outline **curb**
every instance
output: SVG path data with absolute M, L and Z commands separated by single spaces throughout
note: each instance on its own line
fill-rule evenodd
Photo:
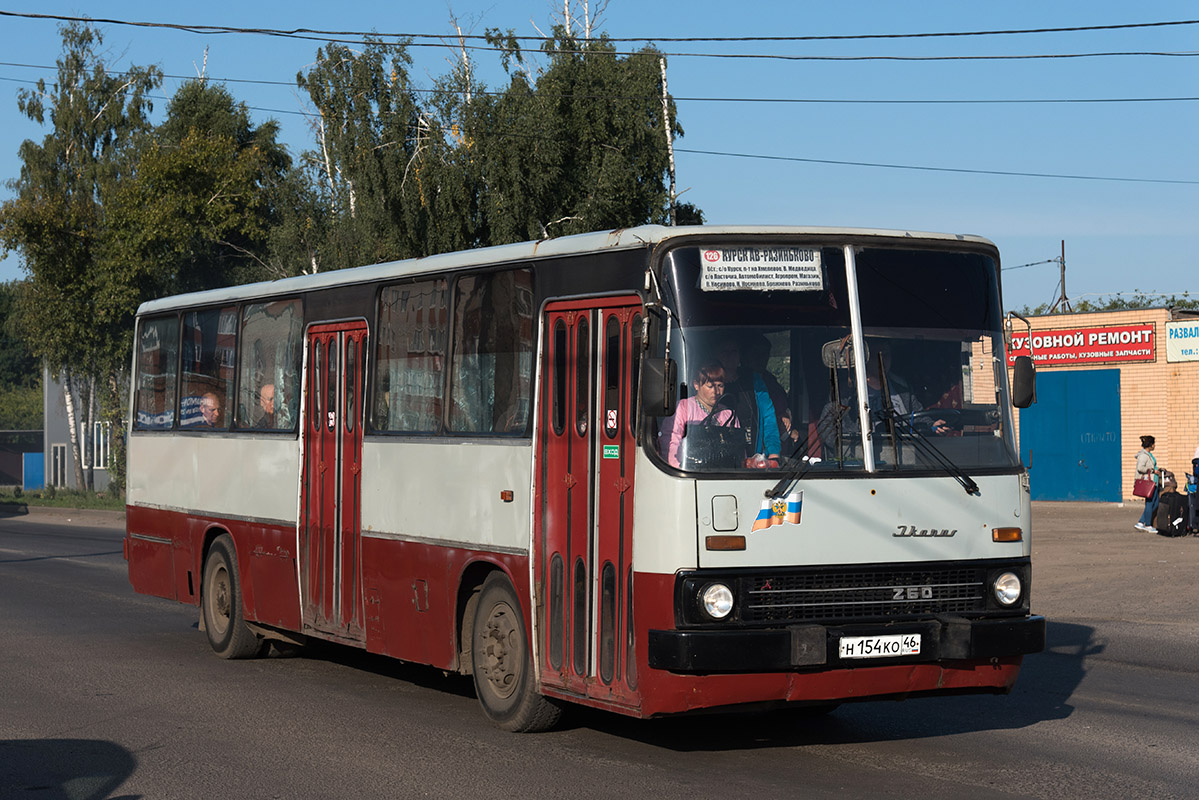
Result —
M 125 523 L 125 512 L 100 509 L 85 509 L 58 507 L 49 507 L 19 504 L 0 504 L 0 519 L 23 518 L 47 522 L 61 522 L 81 524 L 98 524 L 123 527 Z

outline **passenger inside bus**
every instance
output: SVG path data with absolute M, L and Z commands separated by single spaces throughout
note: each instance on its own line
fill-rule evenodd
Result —
M 276 428 L 275 399 L 275 386 L 269 383 L 263 385 L 258 392 L 259 414 L 254 423 L 254 427 L 261 428 Z
M 207 392 L 201 398 L 199 404 L 200 416 L 196 424 L 205 427 L 218 427 L 220 424 L 221 404 L 219 399 L 215 392 Z
M 660 447 L 668 462 L 675 467 L 689 466 L 735 466 L 741 458 L 743 437 L 733 410 L 718 407 L 718 402 L 725 392 L 726 372 L 720 361 L 708 360 L 696 371 L 692 384 L 695 394 L 679 401 L 673 416 L 664 421 L 660 441 Z
M 866 377 L 867 391 L 867 404 L 870 410 L 871 430 L 886 431 L 886 412 L 883 394 L 884 380 L 897 424 L 907 430 L 916 428 L 916 415 L 925 409 L 910 381 L 891 369 L 892 355 L 890 343 L 877 341 L 867 341 Z M 836 452 L 839 431 L 843 447 L 860 445 L 860 430 L 857 413 L 857 395 L 853 383 L 852 363 L 845 364 L 848 378 L 848 389 L 842 392 L 839 400 L 831 400 L 823 407 L 818 425 L 821 442 L 828 452 Z M 927 426 L 919 429 L 920 433 L 946 434 L 951 430 L 943 418 L 928 420 Z
M 798 439 L 798 433 L 792 430 L 791 423 L 793 416 L 789 408 L 787 393 L 776 377 L 769 372 L 768 365 L 771 348 L 770 342 L 764 335 L 756 334 L 746 340 L 744 348 L 744 376 L 745 388 L 751 391 L 754 399 L 752 406 L 756 412 L 752 453 L 765 455 L 769 459 L 778 459 L 780 453 L 792 448 L 783 446 Z

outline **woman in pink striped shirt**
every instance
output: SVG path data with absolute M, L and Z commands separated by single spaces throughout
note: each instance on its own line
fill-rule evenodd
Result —
M 686 434 L 687 427 L 705 423 L 712 417 L 714 407 L 725 391 L 725 371 L 720 362 L 713 360 L 702 365 L 697 372 L 693 381 L 694 395 L 678 402 L 674 416 L 664 423 L 663 438 L 666 444 L 666 458 L 672 466 L 681 467 L 680 446 Z M 734 412 L 727 407 L 716 412 L 710 424 L 739 426 L 735 418 L 729 423 Z

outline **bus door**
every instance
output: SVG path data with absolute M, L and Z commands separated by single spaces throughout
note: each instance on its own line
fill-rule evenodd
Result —
M 632 620 L 633 469 L 635 452 L 634 403 L 641 336 L 641 308 L 636 296 L 550 303 L 545 313 L 535 506 L 535 558 L 540 674 L 544 684 L 610 702 L 635 706 L 637 681 Z
M 303 473 L 301 485 L 301 574 L 304 629 L 351 641 L 364 640 L 360 553 L 361 464 L 367 328 L 363 321 L 312 325 L 308 330 L 303 437 Z

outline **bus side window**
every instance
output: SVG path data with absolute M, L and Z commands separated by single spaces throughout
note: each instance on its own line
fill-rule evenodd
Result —
M 621 412 L 620 384 L 621 372 L 621 323 L 614 315 L 608 319 L 605 333 L 604 362 L 605 385 L 604 390 L 604 431 L 608 438 L 614 438 L 619 431 L 619 419 Z
M 552 412 L 551 417 L 553 430 L 556 435 L 561 436 L 565 430 L 565 421 L 567 401 L 567 332 L 565 324 L 561 318 L 555 321 L 553 332 L 553 350 L 552 361 L 553 367 L 552 390 Z
M 237 307 L 191 311 L 184 313 L 181 346 L 181 360 L 182 388 L 179 405 L 180 426 L 199 430 L 228 429 L 230 417 L 227 403 L 232 396 L 237 334 Z
M 531 271 L 527 268 L 494 273 L 463 276 L 456 281 L 451 382 L 450 430 L 455 432 L 494 434 L 525 434 L 529 426 L 532 364 L 534 345 Z
M 380 431 L 410 433 L 439 433 L 441 429 L 444 389 L 445 355 L 448 321 L 448 293 L 446 280 L 432 280 L 383 288 L 379 296 L 376 372 L 373 380 L 372 429 Z
M 136 364 L 137 373 L 135 381 L 136 392 L 134 422 L 134 427 L 140 430 L 169 429 L 173 426 L 175 405 L 178 347 L 178 319 L 174 316 L 155 319 L 142 319 L 138 331 L 138 352 Z
M 300 385 L 300 362 L 303 351 L 303 309 L 299 299 L 245 305 L 242 315 L 240 355 L 238 369 L 237 427 L 244 429 L 294 431 L 299 411 Z

